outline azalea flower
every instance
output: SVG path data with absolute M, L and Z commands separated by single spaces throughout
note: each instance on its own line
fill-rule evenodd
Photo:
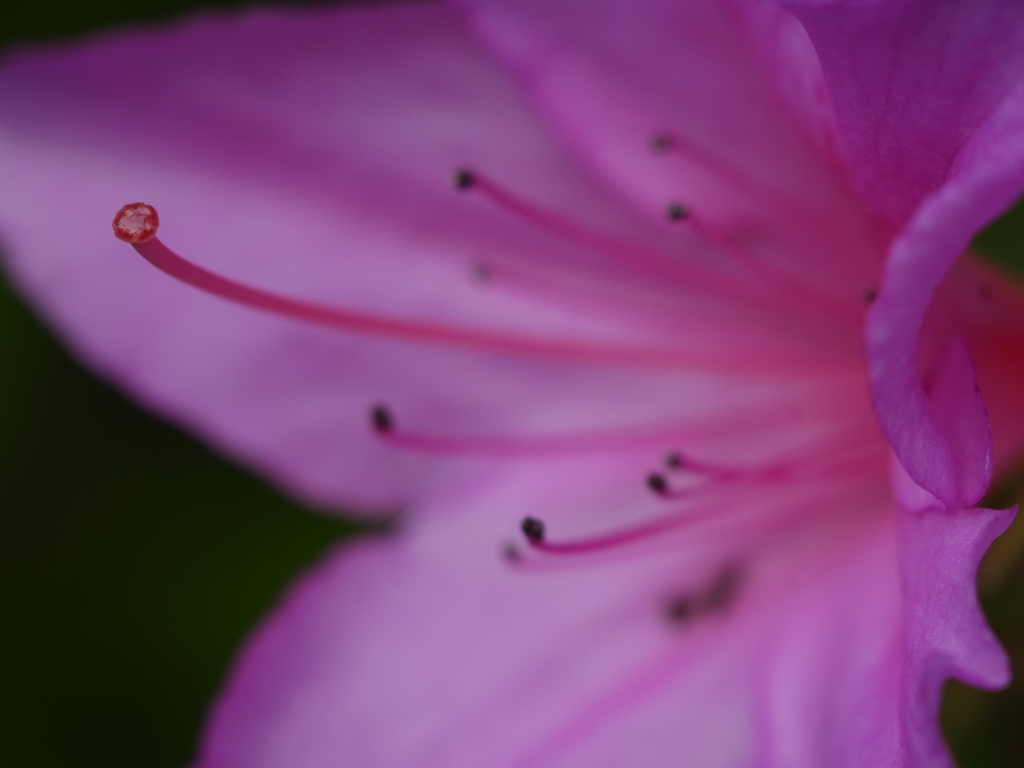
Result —
M 1024 189 L 1024 6 L 1007 0 L 833 2 L 483 1 L 452 5 L 418 4 L 296 11 L 261 9 L 11 55 L 0 70 L 0 228 L 11 274 L 82 358 L 144 403 L 317 505 L 400 517 L 394 533 L 347 544 L 302 577 L 245 647 L 211 713 L 196 768 L 362 766 L 949 766 L 936 720 L 942 685 L 951 676 L 984 688 L 1005 685 L 1009 665 L 978 609 L 973 580 L 979 559 L 1013 513 L 976 508 L 993 475 L 1021 453 L 1024 423 L 1013 374 L 1024 367 L 1024 300 L 1016 287 L 964 253 L 973 235 Z

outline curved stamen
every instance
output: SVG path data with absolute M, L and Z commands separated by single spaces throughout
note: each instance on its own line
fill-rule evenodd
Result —
M 616 548 L 621 546 L 661 535 L 668 532 L 714 516 L 716 511 L 706 510 L 696 512 L 685 510 L 638 525 L 590 538 L 555 542 L 548 541 L 546 537 L 546 529 L 543 521 L 530 517 L 523 519 L 522 529 L 527 542 L 532 548 L 546 553 L 563 555 L 588 554 Z
M 370 424 L 379 437 L 403 449 L 442 455 L 474 455 L 521 456 L 615 450 L 625 450 L 661 444 L 678 439 L 690 425 L 685 423 L 651 425 L 628 428 L 530 436 L 524 435 L 450 435 L 411 431 L 400 426 L 390 408 L 382 404 L 377 404 L 370 408 Z M 740 473 L 736 469 L 695 462 L 688 459 L 680 467 L 698 474 L 710 475 L 722 478 Z
M 537 337 L 508 333 L 480 331 L 456 326 L 404 320 L 389 316 L 332 307 L 286 297 L 240 283 L 193 264 L 167 248 L 156 236 L 155 225 L 141 238 L 132 230 L 138 218 L 146 219 L 143 208 L 157 216 L 152 206 L 136 203 L 122 208 L 115 220 L 115 235 L 130 244 L 151 264 L 172 277 L 201 290 L 227 300 L 269 313 L 337 330 L 390 337 L 410 341 L 522 355 L 570 359 L 583 362 L 662 368 L 713 369 L 741 366 L 752 371 L 750 364 L 723 350 L 721 354 L 709 353 L 690 353 L 678 350 L 606 345 L 554 338 Z M 765 361 L 767 371 L 778 370 L 778 361 Z

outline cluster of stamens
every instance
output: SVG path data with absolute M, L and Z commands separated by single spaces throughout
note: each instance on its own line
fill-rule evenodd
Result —
M 169 275 L 209 293 L 266 312 L 346 331 L 391 336 L 417 342 L 497 350 L 516 355 L 545 355 L 597 363 L 686 368 L 693 358 L 671 350 L 634 348 L 487 331 L 413 321 L 315 304 L 251 287 L 206 270 L 173 253 L 155 236 L 160 222 L 155 208 L 142 202 L 124 206 L 113 220 L 115 236 L 133 245 L 142 256 Z M 715 287 L 699 273 L 687 272 L 675 263 L 529 202 L 472 169 L 458 169 L 451 176 L 455 190 L 479 194 L 502 209 L 552 233 L 589 248 L 659 280 L 673 280 L 689 289 Z M 376 435 L 397 447 L 442 455 L 473 453 L 505 455 L 584 451 L 603 444 L 627 446 L 652 441 L 650 428 L 630 432 L 513 438 L 505 436 L 447 436 L 400 429 L 389 407 L 380 403 L 370 409 L 370 424 Z M 521 531 L 529 548 L 545 555 L 579 555 L 623 547 L 674 530 L 708 516 L 687 510 L 589 538 L 569 541 L 550 541 L 544 521 L 530 515 L 521 521 Z M 666 454 L 663 467 L 646 475 L 645 486 L 659 498 L 672 500 L 727 483 L 767 477 L 766 469 L 743 469 L 704 464 L 673 449 Z M 730 601 L 740 582 L 739 566 L 728 566 L 705 589 L 678 595 L 670 600 L 665 615 L 677 622 L 719 609 Z M 686 203 L 672 199 L 663 210 L 668 221 L 685 223 L 709 245 L 749 266 L 771 287 L 787 280 L 708 226 Z M 660 155 L 689 151 L 679 137 L 661 132 L 650 139 L 650 150 Z M 474 276 L 489 283 L 496 277 L 492 265 L 474 264 Z M 509 561 L 520 563 L 524 554 L 512 544 L 504 550 Z M 681 474 L 701 480 L 676 489 L 672 478 Z M 862 296 L 865 303 L 873 302 L 875 294 L 871 289 Z

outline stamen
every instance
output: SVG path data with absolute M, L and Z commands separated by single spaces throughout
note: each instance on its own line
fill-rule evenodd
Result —
M 673 624 L 684 624 L 703 615 L 722 611 L 732 602 L 742 582 L 742 570 L 738 564 L 732 564 L 725 567 L 707 587 L 698 593 L 686 592 L 671 596 L 664 605 L 665 618 Z
M 702 612 L 712 612 L 721 610 L 731 603 L 742 581 L 743 573 L 739 565 L 731 564 L 722 570 L 716 579 L 701 596 L 699 607 Z
M 714 481 L 727 481 L 745 478 L 755 478 L 767 476 L 779 470 L 773 466 L 748 469 L 722 466 L 685 460 L 679 452 L 672 452 L 665 459 L 666 467 L 675 472 L 682 472 L 684 469 L 690 473 L 709 477 Z M 665 475 L 657 472 L 648 475 L 645 480 L 649 488 L 660 497 L 671 499 L 689 497 L 707 488 L 708 482 L 688 486 L 682 489 L 673 489 Z
M 392 337 L 411 341 L 524 355 L 563 358 L 598 363 L 660 368 L 708 368 L 715 370 L 741 362 L 726 351 L 692 354 L 679 350 L 608 346 L 564 339 L 526 336 L 508 333 L 480 331 L 460 327 L 403 320 L 388 316 L 330 307 L 281 296 L 231 280 L 185 260 L 166 247 L 155 235 L 158 222 L 156 210 L 142 202 L 123 207 L 115 221 L 115 235 L 133 246 L 140 255 L 163 272 L 189 285 L 224 299 L 266 312 L 317 325 L 344 331 Z
M 522 532 L 530 543 L 535 546 L 543 545 L 545 534 L 545 528 L 544 524 L 541 520 L 531 517 L 527 517 L 522 521 L 521 526 Z
M 677 624 L 681 624 L 689 620 L 696 612 L 696 606 L 692 598 L 689 594 L 682 594 L 674 596 L 668 600 L 665 606 L 665 617 L 672 623 Z
M 658 133 L 651 137 L 649 141 L 649 148 L 656 154 L 665 154 L 675 147 L 675 142 L 673 136 L 668 133 Z
M 371 410 L 371 422 L 373 427 L 376 432 L 383 434 L 391 432 L 394 428 L 394 421 L 391 413 L 384 405 L 376 405 Z
M 476 182 L 475 174 L 471 171 L 466 169 L 459 169 L 454 172 L 452 176 L 453 185 L 456 189 L 463 190 L 468 190 L 475 186 Z
M 370 411 L 370 420 L 380 437 L 401 448 L 427 453 L 458 456 L 465 455 L 530 456 L 541 454 L 556 454 L 641 448 L 675 439 L 693 427 L 687 423 L 655 424 L 629 428 L 559 434 L 523 435 L 450 435 L 419 432 L 397 427 L 392 411 L 377 403 Z M 693 463 L 694 472 L 725 474 L 736 470 Z
M 490 283 L 494 278 L 494 268 L 490 265 L 484 262 L 475 262 L 470 269 L 471 278 L 480 283 Z
M 546 540 L 544 523 L 536 518 L 526 518 L 522 524 L 522 530 L 530 546 L 545 553 L 563 555 L 588 554 L 616 548 L 660 535 L 705 519 L 714 516 L 715 512 L 708 510 L 696 512 L 686 510 L 648 522 L 606 534 L 584 539 L 556 542 Z
M 672 201 L 666 207 L 666 217 L 671 221 L 679 222 L 688 218 L 690 214 L 689 209 L 681 203 L 677 201 Z
M 657 494 L 662 496 L 667 495 L 669 488 L 666 478 L 662 474 L 652 473 L 647 476 L 647 483 L 651 490 Z
M 664 463 L 665 467 L 671 470 L 680 470 L 684 464 L 684 460 L 682 454 L 677 451 L 672 451 L 665 455 Z

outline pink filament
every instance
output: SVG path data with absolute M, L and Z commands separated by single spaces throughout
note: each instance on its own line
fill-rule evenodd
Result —
M 699 512 L 692 512 L 687 510 L 632 527 L 591 538 L 558 542 L 551 542 L 544 538 L 525 538 L 529 545 L 537 550 L 551 554 L 567 555 L 572 554 L 587 554 L 615 548 L 659 535 L 714 516 L 715 510 L 703 510 Z
M 448 435 L 410 431 L 396 426 L 378 432 L 380 438 L 404 449 L 442 455 L 466 455 L 531 456 L 541 454 L 573 453 L 590 451 L 623 450 L 672 442 L 685 432 L 687 424 L 640 426 L 626 429 L 529 436 L 503 435 Z M 729 474 L 735 474 L 736 470 L 708 465 L 689 463 L 682 469 L 722 477 Z

